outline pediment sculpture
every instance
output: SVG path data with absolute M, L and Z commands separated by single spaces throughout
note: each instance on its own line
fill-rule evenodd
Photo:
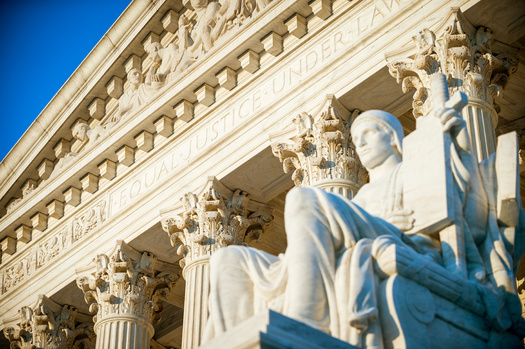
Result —
M 119 102 L 119 110 L 116 117 L 111 118 L 113 122 L 118 122 L 123 115 L 137 108 L 148 101 L 166 84 L 175 80 L 203 55 L 211 49 L 219 38 L 236 26 L 240 26 L 248 18 L 262 10 L 269 4 L 270 0 L 223 0 L 219 1 L 201 0 L 185 0 L 184 5 L 195 13 L 195 19 L 190 22 L 187 15 L 181 14 L 178 22 L 177 41 L 164 46 L 158 42 L 152 42 L 146 45 L 145 49 L 152 64 L 144 79 L 141 71 L 137 69 L 131 69 L 128 73 L 127 78 L 130 83 L 130 89 L 121 96 Z
M 151 63 L 144 77 L 142 70 L 136 67 L 131 68 L 127 73 L 128 87 L 119 98 L 117 112 L 108 119 L 93 127 L 82 121 L 77 122 L 72 129 L 72 137 L 76 139 L 90 147 L 108 136 L 112 127 L 124 117 L 148 102 L 167 84 L 175 80 L 204 54 L 211 49 L 218 38 L 236 26 L 240 26 L 245 20 L 261 10 L 269 4 L 270 0 L 224 0 L 220 1 L 198 0 L 187 0 L 185 6 L 196 13 L 196 19 L 191 21 L 184 13 L 179 16 L 176 40 L 163 47 L 160 42 L 152 42 L 146 45 L 145 50 Z M 78 154 L 74 152 L 69 152 L 57 164 L 58 168 L 66 167 L 72 163 Z
M 362 165 L 368 170 L 370 181 L 351 199 L 316 188 L 296 187 L 288 193 L 285 206 L 285 224 L 288 247 L 285 253 L 277 257 L 252 248 L 230 246 L 215 252 L 210 261 L 210 314 L 204 339 L 205 343 L 265 309 L 272 309 L 360 348 L 484 347 L 521 348 L 525 329 L 515 282 L 516 267 L 525 247 L 525 213 L 522 209 L 518 191 L 517 142 L 515 133 L 500 136 L 496 153 L 481 163 L 473 156 L 465 123 L 458 112 L 467 102 L 467 97 L 459 92 L 449 99 L 445 76 L 435 73 L 432 84 L 433 110 L 418 119 L 417 129 L 403 140 L 403 130 L 397 118 L 387 112 L 372 110 L 360 114 L 351 124 L 351 136 Z M 416 169 L 421 156 L 426 157 L 425 168 Z M 432 214 L 425 213 L 429 206 Z

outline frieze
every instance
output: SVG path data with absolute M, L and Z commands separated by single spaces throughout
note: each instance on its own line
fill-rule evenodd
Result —
M 72 218 L 59 228 L 58 232 L 45 240 L 37 243 L 22 257 L 14 261 L 0 272 L 0 292 L 3 294 L 27 279 L 41 268 L 47 264 L 68 249 L 77 242 L 97 228 L 107 219 L 107 200 L 104 199 L 83 212 Z

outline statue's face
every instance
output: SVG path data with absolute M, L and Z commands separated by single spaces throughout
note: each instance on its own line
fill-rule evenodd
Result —
M 128 78 L 129 82 L 133 85 L 137 85 L 141 83 L 142 77 L 142 73 L 137 69 L 131 69 L 128 74 Z
M 352 139 L 356 148 L 356 151 L 362 163 L 368 171 L 382 164 L 386 159 L 395 154 L 395 150 L 393 144 L 392 136 L 385 130 L 376 123 L 371 120 L 360 123 L 352 131 Z
M 86 124 L 82 123 L 80 123 L 76 125 L 72 131 L 72 133 L 73 137 L 80 140 L 80 141 L 84 141 L 86 137 Z

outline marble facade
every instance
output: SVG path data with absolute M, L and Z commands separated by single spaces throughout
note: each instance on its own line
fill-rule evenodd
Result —
M 209 258 L 214 252 L 228 245 L 247 245 L 274 255 L 285 252 L 284 203 L 286 193 L 295 186 L 314 186 L 352 198 L 369 179 L 350 140 L 351 120 L 365 110 L 384 109 L 399 118 L 406 136 L 415 129 L 416 119 L 431 109 L 430 76 L 438 70 L 447 74 L 451 92 L 462 91 L 470 102 L 462 111 L 478 161 L 496 151 L 496 136 L 513 131 L 518 132 L 521 158 L 525 112 L 524 87 L 525 4 L 513 1 L 463 0 L 325 0 L 161 1 L 134 0 L 3 161 L 0 170 L 0 327 L 5 335 L 0 346 L 51 348 L 127 348 L 131 343 L 140 348 L 197 348 L 201 342 L 208 316 Z M 518 293 L 524 293 L 525 268 L 517 272 Z M 273 321 L 294 327 L 270 312 L 269 330 Z M 433 328 L 427 339 L 440 334 Z M 314 157 L 310 156 L 314 149 L 324 149 Z

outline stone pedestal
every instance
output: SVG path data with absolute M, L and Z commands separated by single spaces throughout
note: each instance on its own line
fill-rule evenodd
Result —
M 264 310 L 264 311 L 250 318 L 228 331 L 201 346 L 200 349 L 226 348 L 233 349 L 276 349 L 280 348 L 299 349 L 317 349 L 321 348 L 340 349 L 358 349 L 356 347 L 333 337 L 323 332 L 313 328 L 307 325 L 270 310 Z
M 208 317 L 209 275 L 209 259 L 212 254 L 219 249 L 231 245 L 239 245 L 244 244 L 268 227 L 273 218 L 271 208 L 259 203 L 250 201 L 249 196 L 246 192 L 239 190 L 232 191 L 224 186 L 214 177 L 209 177 L 204 192 L 199 196 L 193 193 L 188 193 L 181 199 L 182 207 L 175 207 L 161 212 L 163 229 L 168 233 L 173 246 L 178 246 L 177 253 L 183 257 L 180 261 L 186 283 L 185 293 L 182 349 L 190 349 L 199 347 Z
M 132 248 L 122 241 L 117 241 L 117 247 L 109 254 L 98 254 L 95 260 L 95 265 L 82 269 L 77 269 L 77 274 L 84 275 L 77 278 L 77 285 L 84 293 L 86 302 L 90 305 L 90 312 L 96 312 L 94 319 L 95 324 L 94 329 L 97 336 L 96 343 L 96 349 L 111 348 L 121 349 L 128 348 L 138 348 L 149 349 L 151 340 L 154 334 L 153 323 L 159 320 L 162 307 L 160 302 L 166 295 L 166 291 L 172 287 L 173 280 L 169 275 L 160 276 L 159 269 L 170 269 L 162 267 L 164 263 L 158 260 L 149 252 L 140 253 Z

